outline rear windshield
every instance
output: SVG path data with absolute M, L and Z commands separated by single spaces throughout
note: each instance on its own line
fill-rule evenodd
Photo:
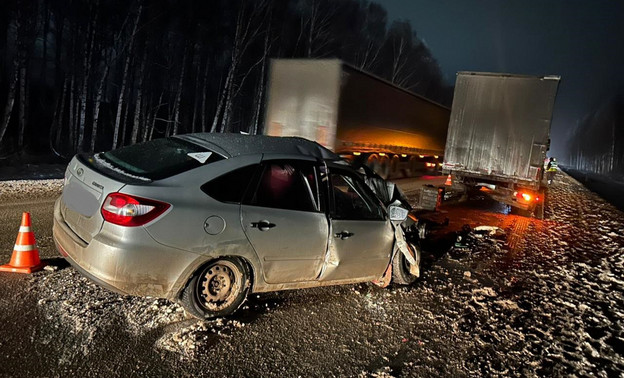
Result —
M 210 152 L 207 148 L 176 138 L 162 138 L 121 148 L 96 155 L 96 160 L 104 160 L 110 168 L 121 174 L 137 179 L 157 180 L 166 178 L 224 158 L 220 155 Z

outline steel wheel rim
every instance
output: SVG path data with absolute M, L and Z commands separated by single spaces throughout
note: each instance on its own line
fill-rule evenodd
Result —
M 209 265 L 203 272 L 198 282 L 197 295 L 199 304 L 206 309 L 214 312 L 223 310 L 230 306 L 236 299 L 240 291 L 242 278 L 239 268 L 233 263 L 229 261 L 222 260 Z

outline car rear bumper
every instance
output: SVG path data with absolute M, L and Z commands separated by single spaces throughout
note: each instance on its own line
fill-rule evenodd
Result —
M 64 221 L 60 212 L 60 198 L 56 201 L 54 210 L 53 239 L 60 254 L 80 273 L 104 288 L 123 294 L 159 297 L 173 299 L 190 274 L 200 256 L 193 253 L 164 246 L 154 241 L 144 229 L 140 227 L 119 229 L 120 226 L 105 224 L 101 231 L 88 243 L 78 237 Z

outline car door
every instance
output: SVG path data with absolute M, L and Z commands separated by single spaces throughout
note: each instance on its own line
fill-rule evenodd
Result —
M 294 160 L 274 160 L 264 162 L 244 200 L 241 209 L 242 226 L 249 240 L 259 257 L 262 265 L 265 279 L 268 283 L 283 283 L 315 280 L 319 275 L 327 246 L 329 227 L 326 214 L 320 200 L 317 176 L 318 166 L 314 161 Z
M 329 245 L 324 268 L 320 279 L 325 281 L 355 279 L 376 279 L 382 276 L 389 263 L 394 241 L 394 235 L 392 227 L 379 201 L 358 175 L 350 171 L 330 168 L 329 173 L 330 232 Z

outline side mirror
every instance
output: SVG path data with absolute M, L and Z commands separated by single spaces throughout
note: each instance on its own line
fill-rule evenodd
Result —
M 392 221 L 403 221 L 407 218 L 409 211 L 406 209 L 402 207 L 394 205 L 392 205 L 388 207 L 390 219 Z

